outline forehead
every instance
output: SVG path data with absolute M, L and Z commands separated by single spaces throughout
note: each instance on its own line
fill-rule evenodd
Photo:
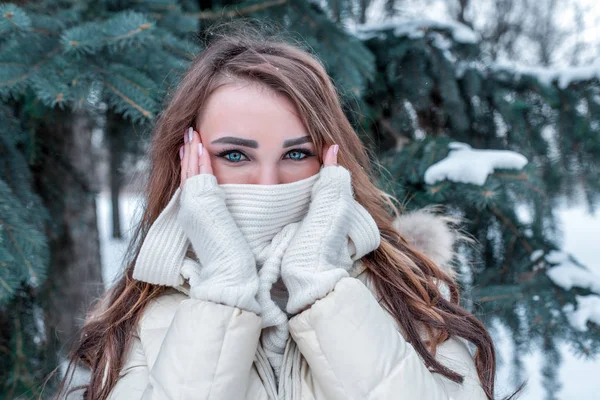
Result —
M 204 139 L 213 140 L 225 136 L 234 136 L 256 140 L 260 143 L 265 142 L 274 142 L 279 145 L 286 139 L 309 135 L 293 103 L 286 97 L 275 92 L 263 85 L 251 83 L 235 83 L 222 86 L 212 93 L 202 108 L 197 128 Z

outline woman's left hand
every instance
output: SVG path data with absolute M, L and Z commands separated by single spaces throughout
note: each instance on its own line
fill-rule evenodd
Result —
M 281 277 L 289 292 L 288 313 L 294 314 L 313 304 L 318 299 L 323 297 L 332 290 L 336 283 L 343 277 L 348 276 L 347 268 L 351 266 L 352 262 L 347 255 L 348 234 L 352 224 L 352 214 L 356 209 L 350 173 L 346 168 L 337 165 L 337 146 L 328 146 L 324 149 L 323 166 L 320 172 L 320 176 L 313 186 L 311 202 L 306 216 L 301 223 L 284 254 L 281 265 Z
M 326 145 L 323 150 L 323 168 L 329 166 L 337 166 L 337 155 L 339 147 L 339 145 Z

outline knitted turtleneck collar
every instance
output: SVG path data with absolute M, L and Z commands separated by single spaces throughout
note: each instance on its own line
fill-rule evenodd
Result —
M 234 220 L 252 249 L 256 257 L 267 247 L 275 236 L 288 224 L 301 221 L 307 212 L 311 197 L 311 189 L 318 177 L 318 173 L 307 178 L 290 183 L 273 185 L 249 184 L 225 184 L 219 185 L 225 192 L 226 205 Z

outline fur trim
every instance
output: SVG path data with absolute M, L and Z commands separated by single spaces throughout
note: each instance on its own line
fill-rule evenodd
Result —
M 456 270 L 453 262 L 456 261 L 457 255 L 455 248 L 458 241 L 471 241 L 457 229 L 452 225 L 458 225 L 462 219 L 453 216 L 437 214 L 439 210 L 439 206 L 429 206 L 424 208 L 401 215 L 393 221 L 393 225 L 409 244 L 432 260 L 456 281 L 458 273 Z

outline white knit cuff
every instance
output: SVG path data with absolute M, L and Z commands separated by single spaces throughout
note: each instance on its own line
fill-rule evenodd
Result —
M 371 215 L 361 204 L 354 200 L 353 205 L 354 208 L 351 220 L 351 224 L 348 235 L 352 243 L 351 244 L 353 248 L 352 260 L 355 261 L 361 258 L 367 254 L 375 250 L 380 246 L 381 238 L 381 234 L 375 220 Z
M 315 197 L 323 190 L 329 191 L 329 187 L 332 186 L 338 187 L 339 192 L 337 193 L 341 196 L 353 197 L 353 190 L 352 185 L 351 172 L 342 166 L 338 165 L 331 165 L 322 167 L 319 173 L 319 177 L 314 184 L 311 190 L 311 201 L 314 201 Z
M 211 174 L 199 174 L 189 178 L 184 184 L 178 221 L 188 235 L 201 266 L 195 271 L 182 271 L 189 277 L 190 297 L 209 301 L 260 313 L 260 307 L 256 299 L 258 288 L 258 277 L 254 255 L 251 249 L 226 206 L 224 191 L 219 187 L 215 176 Z
M 256 313 L 257 315 L 261 315 L 261 308 L 255 296 L 258 288 L 258 281 L 245 284 L 240 284 L 233 286 L 212 285 L 208 282 L 203 282 L 200 285 L 190 289 L 190 297 L 238 308 Z
M 145 238 L 135 263 L 133 274 L 133 279 L 158 285 L 177 286 L 184 282 L 180 274 L 180 268 L 190 243 L 177 221 L 177 214 L 179 210 L 179 204 L 181 191 L 178 187 L 170 201 L 151 226 Z
M 212 191 L 213 192 L 219 192 L 219 196 L 222 196 L 224 199 L 224 193 L 222 188 L 218 184 L 216 177 L 212 174 L 205 174 L 199 174 L 189 177 L 184 184 L 183 188 L 182 193 L 185 197 L 196 197 L 209 195 L 213 195 Z M 183 197 L 181 201 L 184 201 Z
M 286 309 L 290 314 L 294 314 L 313 304 L 317 300 L 326 296 L 335 286 L 340 279 L 348 276 L 353 262 L 379 245 L 379 231 L 372 217 L 353 197 L 353 190 L 350 171 L 341 166 L 326 166 L 320 172 L 320 176 L 313 186 L 311 203 L 307 214 L 300 227 L 300 235 L 292 241 L 283 259 L 282 276 L 290 294 Z
M 288 313 L 293 315 L 312 305 L 316 301 L 324 297 L 333 290 L 338 281 L 344 277 L 348 277 L 349 273 L 344 268 L 335 268 L 333 269 L 316 271 L 299 271 L 289 276 L 286 280 L 286 285 L 289 291 L 289 298 L 286 309 Z
M 187 279 L 190 287 L 189 296 L 192 298 L 203 300 L 251 311 L 257 314 L 261 314 L 261 307 L 256 298 L 256 294 L 258 290 L 258 277 L 251 277 L 246 282 L 229 284 L 218 276 L 213 279 L 202 277 L 201 272 L 202 268 L 198 262 L 186 259 L 182 266 L 181 274 L 183 278 Z

